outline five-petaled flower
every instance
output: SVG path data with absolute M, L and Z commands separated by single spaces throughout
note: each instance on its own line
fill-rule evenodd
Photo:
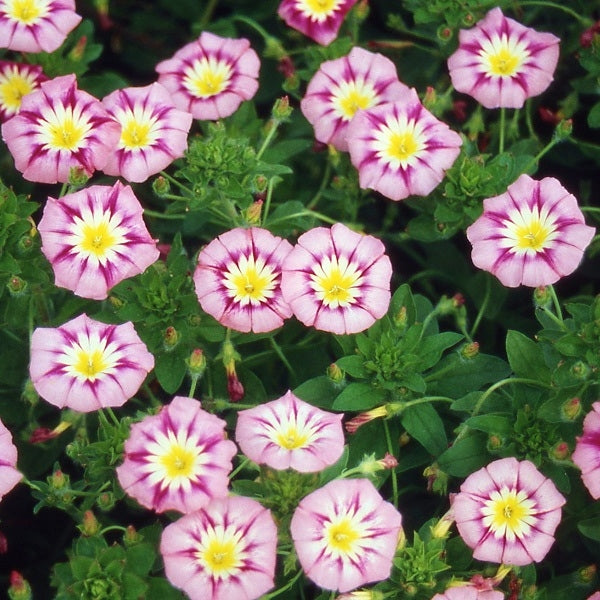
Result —
M 95 185 L 57 199 L 49 197 L 38 227 L 42 242 L 42 251 L 50 262 L 54 272 L 56 285 L 69 289 L 79 296 L 94 299 L 105 299 L 110 289 L 122 280 L 141 273 L 159 258 L 159 252 L 142 219 L 143 210 L 131 188 L 118 181 L 111 187 Z
M 258 88 L 258 76 L 260 60 L 247 39 L 224 38 L 208 32 L 203 32 L 199 39 L 186 45 L 175 53 L 173 57 L 159 63 L 155 69 L 159 74 L 158 80 L 170 93 L 173 101 L 178 108 L 192 114 L 194 118 L 202 120 L 216 120 L 233 114 L 244 100 L 249 100 L 254 96 Z
M 323 411 L 303 401 L 289 391 L 285 395 L 278 399 L 238 413 L 235 438 L 243 452 L 257 464 L 265 464 L 274 469 L 280 470 L 291 468 L 301 472 L 317 472 L 334 463 L 340 458 L 344 448 L 344 437 L 341 422 L 343 415 Z
M 301 102 L 301 111 L 314 128 L 316 139 L 323 143 L 329 143 L 343 152 L 349 150 L 346 138 L 348 125 L 358 110 L 371 108 L 378 105 L 400 99 L 405 94 L 409 92 L 409 88 L 399 81 L 394 64 L 387 58 L 380 54 L 367 51 L 359 47 L 354 47 L 348 55 L 334 60 L 323 62 L 309 83 L 306 93 Z
M 400 514 L 393 505 L 385 501 L 368 479 L 342 479 L 332 481 L 303 498 L 294 513 L 291 523 L 291 532 L 298 558 L 306 576 L 322 588 L 345 592 L 367 583 L 384 580 L 389 577 L 400 532 L 402 519 Z
M 111 155 L 103 170 L 108 175 L 121 176 L 131 182 L 143 182 L 150 176 L 164 169 L 174 160 L 182 156 L 187 147 L 187 136 L 192 123 L 192 115 L 176 108 L 168 91 L 157 82 L 145 87 L 116 90 L 101 101 L 103 105 L 121 127 L 121 136 L 116 149 Z
M 154 359 L 138 336 L 131 321 L 120 325 L 100 323 L 83 314 L 56 328 L 38 328 L 34 330 L 31 340 L 30 374 L 34 388 L 48 402 L 60 408 L 66 407 L 79 412 L 89 412 L 105 407 L 117 407 L 122 405 L 135 394 L 154 365 Z
M 448 60 L 448 66 L 453 86 L 457 91 L 466 93 L 472 96 L 486 108 L 521 108 L 527 98 L 541 94 L 552 82 L 559 55 L 559 38 L 549 33 L 540 33 L 504 16 L 500 8 L 496 7 L 489 11 L 485 18 L 470 30 L 461 30 L 459 34 L 459 47 Z
M 167 578 L 174 586 L 185 591 L 191 600 L 232 600 L 236 599 L 255 600 L 273 587 L 276 559 L 277 529 L 269 510 L 264 508 L 255 500 L 238 495 L 222 499 L 214 499 L 203 508 L 184 516 L 164 529 L 161 539 L 160 548 Z
M 594 236 L 595 229 L 586 225 L 576 200 L 555 178 L 547 177 L 539 181 L 523 174 L 501 195 L 483 200 L 484 212 L 465 232 L 473 247 L 472 258 L 474 265 L 492 273 L 508 288 L 523 285 L 534 287 L 552 284 L 575 270 L 581 261 L 585 250 Z
M 0 47 L 7 48 L 11 50 L 36 53 L 41 52 L 52 52 L 61 46 L 69 32 L 75 28 L 81 20 L 81 16 L 75 13 L 75 0 L 0 0 Z
M 47 79 L 40 66 L 14 62 L 0 61 L 0 122 L 4 122 L 19 112 L 21 105 L 23 96 L 37 89 L 41 83 Z
M 427 196 L 442 180 L 446 170 L 450 168 L 460 153 L 461 139 L 459 135 L 425 109 L 421 103 L 414 89 L 410 89 L 401 99 L 358 112 L 349 124 L 347 135 L 347 141 L 352 163 L 358 169 L 360 187 L 364 189 L 370 188 L 395 201 L 401 200 L 411 195 Z
M 292 244 L 262 228 L 253 227 L 248 229 L 237 228 L 224 233 L 201 250 L 193 277 L 197 296 L 203 310 L 227 327 L 244 332 L 267 332 L 280 327 L 285 319 L 291 316 L 291 310 L 283 298 L 281 290 L 281 272 L 282 262 L 292 249 Z
M 106 165 L 119 140 L 121 127 L 111 117 L 98 100 L 86 92 L 78 90 L 75 75 L 66 75 L 41 83 L 39 88 L 23 97 L 20 112 L 2 125 L 2 135 L 14 159 L 16 167 L 26 180 L 43 183 L 69 182 L 70 170 L 77 167 L 89 176 Z
M 331 43 L 337 36 L 342 23 L 346 15 L 358 0 L 283 0 L 279 6 L 278 13 L 287 25 L 299 31 L 321 45 L 325 46 Z
M 0 419 L 0 500 L 21 480 L 22 474 L 16 469 L 17 457 L 17 449 L 12 441 L 12 434 Z
M 390 302 L 390 283 L 392 268 L 383 243 L 375 237 L 354 232 L 340 222 L 329 228 L 319 227 L 308 231 L 300 236 L 295 247 L 285 259 L 282 268 L 282 291 L 295 316 L 306 325 L 325 331 L 341 334 L 357 333 L 369 327 L 386 313 Z
M 119 482 L 125 492 L 147 508 L 160 512 L 171 510 L 189 513 L 206 505 L 213 498 L 225 497 L 228 492 L 229 476 L 232 466 L 231 460 L 237 451 L 235 444 L 225 438 L 225 421 L 203 410 L 199 402 L 191 398 L 177 396 L 156 415 L 147 416 L 141 421 L 132 425 L 130 435 L 124 446 L 125 453 L 124 462 L 116 469 Z
M 581 475 L 584 484 L 594 499 L 600 499 L 600 402 L 594 402 L 591 410 L 584 419 L 582 436 L 577 438 L 576 446 L 571 458 L 575 464 L 581 469 Z
M 473 555 L 477 560 L 520 566 L 541 561 L 547 554 L 554 541 L 554 533 L 561 519 L 561 508 L 566 500 L 557 490 L 553 482 L 538 471 L 531 461 L 518 461 L 513 456 L 495 461 L 469 476 L 463 483 L 452 504 L 458 530 L 465 543 L 474 550 Z

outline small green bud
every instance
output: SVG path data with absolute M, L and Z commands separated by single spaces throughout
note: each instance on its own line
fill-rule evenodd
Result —
M 407 308 L 406 306 L 402 306 L 396 315 L 394 315 L 393 320 L 396 327 L 402 330 L 407 326 L 408 321 Z
M 74 46 L 68 54 L 68 58 L 74 61 L 81 61 L 85 52 L 87 44 L 87 36 L 81 36 Z
M 436 34 L 438 39 L 446 44 L 453 36 L 453 32 L 451 28 L 446 25 L 441 25 L 437 30 Z
M 60 468 L 56 468 L 52 474 L 48 478 L 48 482 L 51 488 L 55 490 L 63 489 L 68 487 L 70 483 L 69 475 L 63 473 Z
M 331 363 L 327 369 L 327 376 L 335 383 L 342 383 L 345 377 L 345 372 L 335 363 Z
M 165 329 L 163 336 L 163 344 L 164 348 L 167 352 L 172 350 L 176 347 L 180 340 L 179 334 L 174 326 L 170 326 Z
M 563 119 L 558 123 L 556 127 L 553 135 L 553 139 L 557 141 L 562 141 L 570 137 L 573 127 L 573 123 L 572 119 Z
M 437 99 L 437 95 L 435 89 L 431 86 L 427 86 L 425 95 L 423 99 L 423 104 L 429 111 L 436 105 Z
M 18 254 L 22 256 L 27 255 L 34 245 L 33 237 L 29 234 L 24 234 L 19 240 L 17 244 L 17 250 Z
M 91 510 L 87 510 L 84 512 L 82 524 L 77 527 L 81 532 L 83 536 L 87 537 L 91 537 L 97 534 L 100 530 L 100 524 L 96 518 Z
M 549 306 L 552 301 L 552 297 L 548 287 L 546 286 L 540 286 L 535 288 L 533 296 L 535 306 L 540 308 L 544 308 Z
M 570 453 L 569 447 L 567 443 L 563 441 L 558 441 L 560 442 L 556 443 L 550 451 L 550 458 L 554 460 L 561 461 L 565 460 L 569 457 Z
M 116 501 L 114 494 L 111 492 L 102 492 L 98 497 L 96 503 L 99 509 L 106 512 L 115 507 Z
M 131 546 L 141 542 L 143 540 L 143 536 L 139 533 L 137 531 L 132 525 L 126 527 L 126 531 L 123 537 L 123 541 L 126 546 Z
M 370 10 L 368 0 L 359 0 L 354 10 L 354 14 L 358 22 L 362 22 L 368 17 Z
M 461 348 L 460 353 L 462 357 L 469 360 L 475 358 L 479 353 L 479 342 L 472 342 L 466 344 Z
M 492 453 L 500 449 L 504 445 L 504 441 L 502 437 L 497 434 L 490 434 L 487 441 L 487 447 L 488 451 L 492 452 Z
M 197 348 L 193 350 L 186 362 L 191 375 L 196 378 L 200 378 L 203 374 L 206 368 L 207 364 L 206 358 L 202 350 Z
M 250 224 L 255 225 L 259 225 L 261 222 L 261 216 L 263 203 L 264 203 L 262 199 L 258 199 L 251 204 L 246 211 L 246 221 Z
M 286 95 L 276 100 L 272 110 L 272 115 L 273 119 L 280 122 L 285 121 L 289 118 L 293 110 L 289 103 L 289 97 Z
M 18 571 L 13 570 L 10 574 L 10 586 L 8 590 L 8 595 L 11 600 L 32 600 L 32 592 L 29 584 Z
M 590 583 L 595 579 L 597 568 L 595 564 L 590 565 L 585 567 L 580 568 L 577 572 L 576 576 L 577 580 L 584 584 Z
M 467 13 L 462 17 L 462 22 L 465 26 L 469 27 L 474 24 L 475 19 L 472 13 Z
M 564 402 L 561 407 L 561 412 L 564 418 L 568 420 L 573 421 L 580 415 L 582 410 L 580 398 L 574 397 Z
M 155 194 L 159 197 L 163 197 L 170 193 L 171 188 L 170 183 L 165 177 L 161 176 L 155 178 L 152 184 L 152 188 Z
M 573 376 L 581 380 L 586 380 L 589 376 L 591 374 L 591 370 L 588 364 L 582 361 L 578 361 L 571 367 L 570 371 Z
M 31 405 L 34 406 L 39 402 L 39 396 L 33 385 L 31 379 L 27 379 L 24 386 L 22 394 L 22 398 Z
M 88 181 L 90 177 L 88 173 L 81 167 L 71 167 L 69 173 L 69 177 L 68 181 L 69 185 L 75 188 L 80 188 L 84 186 Z
M 28 286 L 27 281 L 16 275 L 12 275 L 9 280 L 6 286 L 11 296 L 16 297 L 21 296 L 25 294 Z

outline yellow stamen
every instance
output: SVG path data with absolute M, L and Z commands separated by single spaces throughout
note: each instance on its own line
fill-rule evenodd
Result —
M 48 11 L 48 0 L 7 0 L 5 3 L 5 9 L 7 17 L 26 25 L 30 25 L 39 19 L 47 15 Z
M 231 79 L 232 73 L 231 67 L 227 62 L 210 57 L 195 62 L 191 67 L 187 69 L 183 82 L 187 90 L 192 94 L 201 98 L 207 98 L 218 94 L 224 91 L 227 87 Z
M 189 477 L 194 473 L 195 454 L 190 450 L 177 444 L 173 444 L 169 452 L 160 457 L 160 463 L 165 469 L 166 474 L 169 478 L 182 477 Z
M 336 522 L 332 523 L 327 527 L 326 538 L 329 548 L 341 554 L 350 554 L 355 552 L 355 543 L 361 536 L 359 531 L 354 527 L 349 518 L 344 518 Z
M 15 113 L 20 109 L 22 97 L 32 91 L 35 86 L 33 77 L 27 77 L 22 74 L 16 69 L 11 69 L 12 73 L 0 73 L 0 104 L 7 111 L 11 113 Z

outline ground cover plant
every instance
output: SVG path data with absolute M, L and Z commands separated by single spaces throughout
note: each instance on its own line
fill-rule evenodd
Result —
M 179 2 L 0 0 L 0 589 L 13 599 L 372 600 L 587 600 L 600 598 L 600 297 L 598 293 L 600 125 L 600 10 L 594 2 L 529 0 L 296 0 Z

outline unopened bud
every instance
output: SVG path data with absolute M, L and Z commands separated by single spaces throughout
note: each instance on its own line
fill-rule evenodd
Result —
M 377 461 L 381 466 L 384 469 L 390 470 L 395 469 L 398 465 L 398 461 L 395 456 L 388 452 L 386 452 L 383 459 Z
M 187 360 L 187 364 L 191 375 L 198 378 L 202 376 L 206 368 L 207 364 L 206 358 L 204 354 L 202 349 L 197 348 L 193 350 L 191 354 Z
M 10 277 L 8 282 L 6 286 L 11 296 L 16 297 L 21 296 L 25 294 L 28 286 L 27 281 L 16 275 Z
M 262 209 L 264 202 L 262 199 L 258 199 L 250 205 L 246 211 L 246 221 L 250 224 L 255 225 L 259 225 L 261 221 L 261 217 Z
M 116 502 L 116 498 L 112 492 L 103 492 L 97 497 L 96 504 L 100 510 L 105 511 L 105 512 L 110 510 L 115 507 Z
M 580 415 L 582 410 L 580 398 L 575 397 L 568 400 L 562 404 L 561 409 L 562 416 L 567 420 L 572 421 L 576 419 Z
M 90 176 L 83 168 L 78 166 L 79 167 L 72 167 L 70 168 L 68 181 L 69 185 L 76 188 L 80 188 L 84 186 L 89 181 Z
M 87 510 L 84 512 L 82 524 L 78 526 L 79 529 L 85 537 L 90 537 L 96 535 L 100 530 L 100 524 L 91 510 Z
M 444 495 L 447 493 L 448 475 L 440 469 L 436 462 L 424 470 L 423 474 L 427 479 L 427 490 Z
M 451 507 L 439 520 L 431 529 L 431 534 L 433 538 L 439 539 L 443 539 L 447 537 L 450 528 L 454 522 L 455 518 Z
M 474 23 L 475 19 L 472 13 L 466 13 L 463 17 L 462 21 L 464 25 L 468 27 L 470 26 Z
M 492 452 L 492 453 L 500 449 L 504 445 L 504 441 L 502 437 L 496 434 L 490 434 L 487 441 L 487 447 L 488 451 Z
M 34 241 L 33 237 L 29 234 L 24 234 L 19 240 L 17 244 L 17 248 L 18 254 L 22 256 L 27 255 L 34 245 Z
M 569 445 L 565 441 L 560 441 L 554 445 L 550 452 L 550 457 L 555 460 L 561 461 L 565 460 L 569 457 L 570 453 Z
M 87 43 L 87 36 L 82 36 L 71 50 L 68 55 L 69 59 L 76 61 L 81 61 L 83 57 Z
M 468 359 L 472 359 L 476 357 L 479 353 L 479 342 L 472 342 L 466 344 L 461 348 L 460 353 L 463 358 Z
M 573 129 L 573 123 L 572 119 L 562 119 L 558 124 L 555 129 L 553 137 L 555 141 L 562 141 L 570 137 Z
M 437 30 L 436 34 L 439 40 L 443 42 L 447 42 L 452 38 L 453 34 L 453 32 L 451 28 L 445 25 L 441 25 Z
M 535 306 L 540 308 L 544 308 L 549 306 L 552 301 L 551 293 L 549 287 L 545 286 L 540 286 L 535 288 L 533 296 Z
M 33 444 L 46 442 L 57 437 L 71 426 L 71 423 L 66 421 L 62 421 L 58 426 L 53 429 L 42 427 L 37 428 L 30 434 L 29 442 Z
M 290 116 L 293 110 L 289 103 L 289 97 L 286 95 L 276 100 L 272 110 L 272 116 L 274 120 L 281 122 L 287 120 Z
M 138 543 L 142 541 L 144 537 L 131 525 L 126 527 L 126 531 L 123 537 L 123 541 L 126 546 L 130 546 Z
M 335 383 L 340 383 L 344 381 L 345 375 L 344 371 L 335 363 L 331 363 L 327 369 L 327 376 Z
M 591 565 L 580 568 L 577 572 L 576 576 L 579 581 L 584 584 L 591 583 L 594 579 L 596 575 L 597 568 L 595 564 L 591 564 Z
M 39 400 L 39 396 L 33 385 L 31 379 L 27 379 L 24 386 L 22 394 L 22 398 L 27 402 L 33 406 L 37 404 Z
M 152 184 L 152 188 L 155 194 L 159 197 L 163 197 L 170 193 L 171 188 L 170 183 L 165 177 L 159 176 L 153 180 Z
M 581 380 L 586 380 L 589 376 L 591 374 L 591 370 L 588 364 L 582 361 L 578 361 L 571 367 L 570 371 L 573 376 Z
M 58 468 L 49 476 L 48 481 L 50 487 L 57 490 L 65 488 L 69 485 L 70 479 L 68 475 L 63 473 L 61 469 Z
M 8 595 L 11 600 L 31 600 L 32 596 L 31 588 L 29 584 L 18 571 L 13 570 L 10 574 L 10 586 L 8 590 Z
M 363 425 L 377 418 L 387 417 L 388 413 L 386 407 L 383 405 L 362 413 L 353 418 L 345 423 L 345 428 L 348 434 L 354 434 Z
M 411 440 L 410 436 L 407 432 L 403 432 L 399 437 L 398 443 L 399 447 L 403 447 L 409 444 Z
M 437 99 L 437 95 L 435 89 L 431 86 L 427 86 L 425 94 L 423 100 L 423 104 L 429 111 L 435 106 Z
M 238 378 L 236 373 L 231 374 L 233 375 L 228 375 L 227 380 L 227 388 L 228 394 L 230 401 L 234 403 L 239 401 L 244 398 L 245 392 L 244 387 Z
M 164 348 L 167 352 L 172 350 L 176 347 L 180 340 L 179 334 L 174 326 L 170 326 L 165 329 L 163 336 L 163 344 Z
M 402 306 L 398 312 L 394 317 L 394 323 L 398 329 L 404 329 L 407 325 L 408 321 L 407 308 L 406 306 Z

